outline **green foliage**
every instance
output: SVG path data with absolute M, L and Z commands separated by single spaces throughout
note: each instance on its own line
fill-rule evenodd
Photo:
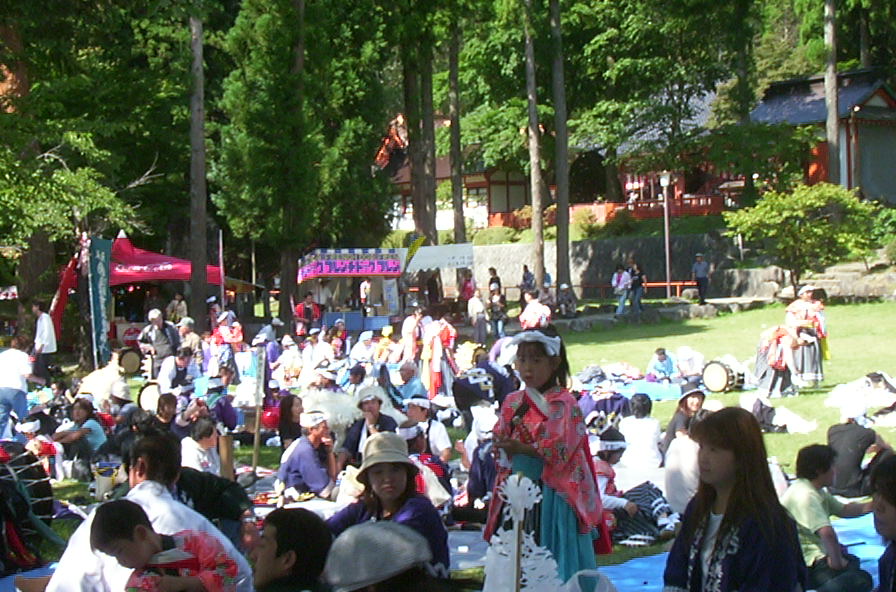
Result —
M 599 226 L 593 234 L 593 238 L 597 239 L 622 236 L 632 234 L 638 229 L 638 221 L 630 211 L 626 209 L 615 210 L 612 218 L 604 224 Z
M 517 242 L 518 238 L 518 232 L 511 228 L 507 227 L 490 227 L 477 230 L 473 236 L 472 241 L 474 245 L 491 245 Z
M 379 246 L 382 248 L 404 248 L 409 246 L 411 242 L 410 237 L 413 233 L 413 231 L 401 230 L 392 230 L 383 240 Z
M 792 284 L 796 286 L 805 272 L 833 264 L 852 254 L 863 254 L 873 244 L 868 231 L 873 220 L 874 206 L 859 199 L 855 193 L 837 185 L 822 183 L 811 186 L 800 185 L 790 193 L 768 192 L 758 201 L 757 206 L 723 214 L 732 234 L 742 234 L 746 240 L 761 243 L 767 252 L 780 266 L 789 271 Z
M 896 265 L 896 236 L 892 236 L 890 240 L 886 243 L 885 248 L 885 255 L 890 264 Z
M 758 186 L 778 192 L 791 190 L 804 176 L 804 164 L 810 149 L 818 140 L 818 129 L 810 126 L 798 127 L 752 123 L 748 124 L 728 124 L 715 129 L 697 141 L 694 152 L 713 165 L 716 170 L 736 173 L 750 171 L 758 175 Z
M 888 244 L 891 239 L 896 235 L 896 208 L 887 204 L 881 204 L 875 214 L 875 218 L 871 230 L 871 237 L 876 244 L 882 246 Z

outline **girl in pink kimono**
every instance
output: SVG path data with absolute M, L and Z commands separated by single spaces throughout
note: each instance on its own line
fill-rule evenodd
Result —
M 592 532 L 601 522 L 602 508 L 583 418 L 575 399 L 565 386 L 568 380 L 568 365 L 562 341 L 552 326 L 524 331 L 514 336 L 513 342 L 517 347 L 515 366 L 526 388 L 508 395 L 501 407 L 498 423 L 494 430 L 494 448 L 500 451 L 495 490 L 512 474 L 520 472 L 539 483 L 542 490 L 542 501 L 532 514 L 528 530 L 534 533 L 538 543 L 551 551 L 558 565 L 560 577 L 565 581 L 580 570 L 596 568 Z M 489 540 L 501 521 L 501 499 L 496 493 L 490 506 L 485 538 Z

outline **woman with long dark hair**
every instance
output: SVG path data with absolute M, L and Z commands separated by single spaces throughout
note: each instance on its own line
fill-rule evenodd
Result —
M 428 541 L 432 556 L 430 567 L 436 576 L 448 578 L 450 565 L 447 534 L 438 512 L 427 497 L 416 493 L 415 478 L 418 472 L 416 465 L 410 460 L 406 441 L 396 433 L 385 431 L 374 434 L 366 440 L 363 453 L 363 461 L 357 476 L 364 489 L 362 499 L 346 507 L 326 521 L 335 538 L 351 526 L 374 520 L 388 520 L 411 527 L 422 535 Z
M 752 591 L 791 592 L 805 590 L 807 581 L 807 572 L 798 540 L 796 525 L 779 502 L 768 467 L 766 450 L 758 423 L 752 413 L 739 408 L 724 408 L 695 425 L 691 435 L 699 444 L 700 483 L 697 492 L 685 511 L 681 531 L 674 543 L 667 561 L 664 577 L 665 591 L 714 592 Z
M 300 438 L 302 434 L 302 429 L 299 422 L 301 413 L 303 412 L 302 399 L 294 395 L 290 394 L 281 398 L 279 406 L 280 411 L 278 427 L 278 434 L 280 438 L 281 448 L 283 451 L 291 444 L 293 440 Z

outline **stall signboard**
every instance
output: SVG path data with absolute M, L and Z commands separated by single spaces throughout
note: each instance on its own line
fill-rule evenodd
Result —
M 318 278 L 332 277 L 397 277 L 402 274 L 405 249 L 318 249 L 300 259 L 297 280 L 301 282 Z
M 111 295 L 109 287 L 112 241 L 94 237 L 90 239 L 89 252 L 89 289 L 93 339 L 93 345 L 96 368 L 107 364 L 111 356 L 111 352 L 107 337 L 109 324 L 109 311 L 111 299 Z

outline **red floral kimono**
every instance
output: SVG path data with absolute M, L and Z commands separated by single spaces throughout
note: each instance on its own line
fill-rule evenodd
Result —
M 497 438 L 512 436 L 535 448 L 544 464 L 542 475 L 543 483 L 557 492 L 577 516 L 580 533 L 588 533 L 601 523 L 602 508 L 582 414 L 572 394 L 564 388 L 553 388 L 542 394 L 548 405 L 548 415 L 544 414 L 525 391 L 517 391 L 508 395 L 501 407 L 498 423 L 493 431 Z M 484 537 L 489 540 L 501 521 L 501 500 L 495 495 L 489 509 L 489 517 Z M 499 465 L 495 486 L 495 492 L 511 473 L 510 468 Z M 512 420 L 524 401 L 529 405 L 519 425 L 515 426 Z
M 231 592 L 236 590 L 236 577 L 238 573 L 238 567 L 234 558 L 227 554 L 220 542 L 214 537 L 204 532 L 192 531 L 182 531 L 170 536 L 162 536 L 164 550 L 152 557 L 147 565 L 133 572 L 126 585 L 126 592 L 148 592 L 158 590 L 160 578 L 164 575 L 198 577 L 208 592 Z

